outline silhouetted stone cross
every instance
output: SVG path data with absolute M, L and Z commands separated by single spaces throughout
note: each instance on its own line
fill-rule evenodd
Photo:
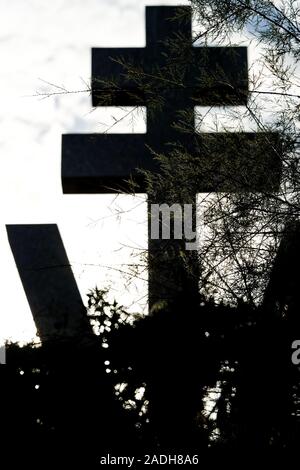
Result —
M 195 166 L 203 168 L 202 178 L 197 173 L 197 181 L 191 182 L 191 197 L 194 202 L 197 192 L 250 191 L 277 191 L 281 167 L 274 148 L 272 135 L 244 133 L 224 134 L 213 134 L 181 133 L 173 126 L 180 121 L 179 111 L 190 111 L 187 126 L 194 129 L 194 105 L 246 105 L 248 90 L 247 49 L 242 47 L 192 47 L 191 22 L 191 9 L 187 7 L 146 7 L 146 48 L 101 48 L 92 50 L 92 97 L 94 106 L 104 105 L 124 106 L 147 105 L 147 134 L 126 135 L 114 134 L 64 135 L 62 143 L 62 184 L 65 193 L 100 193 L 128 191 L 130 187 L 128 180 L 133 179 L 138 185 L 136 192 L 147 192 L 147 187 L 139 169 L 161 171 L 151 151 L 169 153 L 172 141 L 181 144 L 195 157 Z M 58 233 L 54 234 L 52 226 L 46 226 L 42 232 L 40 226 L 9 226 L 9 237 L 15 258 L 33 315 L 42 337 L 48 337 L 49 332 L 63 315 L 72 315 L 72 319 L 65 319 L 71 334 L 77 334 L 84 316 L 82 304 L 77 308 L 72 301 L 70 308 L 63 312 L 58 309 L 51 319 L 51 329 L 40 313 L 52 312 L 51 306 L 60 304 L 63 289 L 69 293 L 63 306 L 64 310 L 73 293 L 77 302 L 79 296 L 71 271 Z M 179 291 L 188 286 L 179 276 L 175 264 L 165 266 L 165 250 L 169 254 L 179 241 L 153 240 L 149 239 L 149 302 L 151 307 L 156 302 L 174 296 L 171 286 Z M 36 285 L 29 269 L 38 262 L 39 269 L 49 261 L 49 256 L 43 252 L 46 243 L 56 265 L 63 266 L 65 276 L 56 279 L 57 272 L 50 267 Z M 182 77 L 179 82 L 171 78 L 168 71 L 171 63 Z M 137 66 L 140 83 L 126 73 L 128 64 L 133 71 Z M 151 109 L 154 97 L 161 97 L 159 112 Z M 28 233 L 34 233 L 44 241 L 33 245 Z M 193 286 L 189 286 L 190 293 L 198 291 L 198 282 L 194 280 Z M 176 40 L 185 51 L 176 52 Z M 228 153 L 227 145 L 231 146 L 238 154 Z M 58 283 L 62 289 L 47 288 Z M 165 202 L 162 197 L 154 202 Z M 61 245 L 61 249 L 54 246 L 55 242 Z M 57 259 L 57 253 L 61 253 L 61 259 Z M 26 258 L 26 266 L 21 262 Z M 261 143 L 259 150 L 257 143 Z M 223 170 L 229 168 L 230 172 Z
M 146 7 L 146 48 L 98 48 L 92 50 L 92 97 L 94 106 L 102 105 L 126 106 L 147 105 L 147 134 L 116 134 L 64 135 L 62 149 L 62 180 L 64 193 L 100 193 L 126 191 L 130 190 L 129 180 L 134 180 L 138 185 L 137 192 L 147 192 L 142 173 L 138 169 L 159 171 L 158 164 L 149 148 L 157 152 L 169 152 L 172 141 L 181 144 L 195 156 L 195 164 L 211 170 L 203 171 L 203 177 L 193 187 L 193 192 L 226 191 L 251 191 L 274 190 L 279 183 L 280 168 L 274 172 L 274 154 L 270 149 L 265 153 L 261 147 L 259 156 L 251 154 L 252 140 L 260 138 L 263 144 L 264 139 L 253 134 L 230 134 L 231 144 L 241 141 L 243 145 L 239 155 L 231 155 L 223 148 L 230 139 L 222 134 L 207 135 L 194 133 L 194 105 L 243 105 L 247 103 L 248 86 L 247 49 L 243 47 L 192 47 L 191 20 L 191 7 Z M 149 297 L 150 307 L 154 302 L 174 296 L 174 290 L 186 289 L 189 282 L 181 286 L 175 266 L 166 265 L 165 250 L 171 251 L 177 241 L 153 240 L 149 236 Z M 191 112 L 188 124 L 193 130 L 192 134 L 179 132 L 174 125 L 180 124 L 182 110 Z M 160 109 L 148 112 L 156 95 L 160 98 Z M 230 173 L 222 171 L 229 158 L 238 161 L 238 166 L 230 161 Z M 169 71 L 174 69 L 174 62 L 180 81 L 173 79 Z M 272 178 L 266 178 L 266 171 L 273 166 Z M 176 52 L 174 44 L 179 41 L 181 45 L 180 53 Z M 240 171 L 241 163 L 246 176 L 242 177 Z M 196 281 L 190 291 L 198 289 Z M 171 203 L 182 202 L 176 199 Z M 137 80 L 132 72 L 137 73 Z
M 131 175 L 140 183 L 140 191 L 146 190 L 140 175 L 136 172 L 137 168 L 157 170 L 157 166 L 146 145 L 157 151 L 166 149 L 165 144 L 179 140 L 185 144 L 190 141 L 172 127 L 179 119 L 178 112 L 189 110 L 193 111 L 195 105 L 246 104 L 248 85 L 247 58 L 247 49 L 243 47 L 227 48 L 216 47 L 208 48 L 192 47 L 191 24 L 191 11 L 189 7 L 146 7 L 146 40 L 147 44 L 145 48 L 98 48 L 92 50 L 92 98 L 94 106 L 121 106 L 148 105 L 155 95 L 163 99 L 160 112 L 147 113 L 147 134 L 105 134 L 95 134 L 89 135 L 71 134 L 63 136 L 62 159 L 62 175 L 63 189 L 65 193 L 101 193 L 116 190 L 128 190 L 127 181 Z M 188 50 L 190 57 L 184 56 L 184 71 L 180 84 L 163 75 L 172 59 L 179 60 L 163 42 L 175 40 L 176 33 L 180 33 L 182 45 L 190 44 Z M 146 86 L 150 84 L 151 90 L 139 85 L 132 79 L 125 78 L 126 68 L 119 60 L 133 68 L 138 68 Z M 199 192 L 217 189 L 207 181 L 199 188 Z M 181 12 L 185 12 L 185 21 L 173 18 Z M 156 72 L 158 80 L 152 78 Z

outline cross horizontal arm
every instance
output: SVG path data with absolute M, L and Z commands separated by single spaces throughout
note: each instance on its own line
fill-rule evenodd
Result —
M 145 104 L 144 92 L 137 86 L 137 82 L 132 78 L 127 78 L 128 70 L 134 71 L 137 76 L 139 70 L 145 70 L 145 48 L 92 48 L 92 106 L 134 106 L 139 105 L 141 106 Z
M 149 104 L 154 98 L 153 93 L 164 96 L 171 93 L 184 103 L 185 107 L 190 103 L 207 106 L 214 105 L 242 105 L 247 103 L 248 91 L 248 74 L 247 47 L 194 47 L 190 46 L 186 53 L 172 59 L 172 52 L 168 52 L 168 59 L 163 55 L 161 48 L 92 48 L 92 106 L 141 106 Z M 174 67 L 178 68 L 173 78 Z M 180 64 L 183 58 L 185 63 Z M 181 109 L 178 102 L 177 108 Z M 171 60 L 171 65 L 167 63 Z
M 131 135 L 123 134 L 87 134 L 83 135 L 75 134 L 65 134 L 62 140 L 62 183 L 64 193 L 99 193 L 126 192 L 133 189 L 127 180 L 132 177 L 139 186 L 139 192 L 144 192 L 143 175 L 136 170 L 139 168 L 153 171 L 157 170 L 157 166 L 150 152 L 145 145 L 145 134 L 135 134 Z
M 193 193 L 208 192 L 276 191 L 279 187 L 281 172 L 281 164 L 278 138 L 277 134 L 255 133 L 208 133 L 196 134 L 187 140 L 186 147 L 193 157 L 193 173 L 188 183 Z M 131 178 L 138 186 L 135 192 L 146 192 L 143 176 L 137 169 L 159 171 L 158 165 L 147 146 L 147 134 L 116 134 L 104 135 L 98 134 L 82 135 L 71 134 L 63 136 L 62 149 L 62 181 L 64 193 L 104 193 L 125 192 L 133 190 L 128 182 Z M 174 165 L 174 174 L 178 170 Z
M 186 86 L 192 90 L 192 97 L 195 105 L 209 106 L 234 105 L 246 105 L 248 97 L 248 72 L 247 47 L 192 47 L 192 55 L 191 64 L 186 82 Z
M 197 192 L 265 192 L 276 192 L 279 188 L 282 170 L 282 146 L 278 134 L 272 133 L 256 133 L 240 132 L 234 133 L 225 132 L 221 133 L 205 133 L 197 134 L 195 138 L 196 155 L 195 162 L 195 181 Z

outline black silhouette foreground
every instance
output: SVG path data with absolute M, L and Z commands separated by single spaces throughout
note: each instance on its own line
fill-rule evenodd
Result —
M 1 366 L 2 426 L 10 461 L 30 462 L 44 468 L 44 463 L 57 462 L 64 464 L 82 463 L 87 468 L 93 468 L 106 453 L 117 456 L 171 453 L 216 457 L 222 451 L 233 452 L 235 456 L 242 452 L 247 459 L 265 452 L 284 450 L 296 452 L 300 436 L 298 391 L 299 371 L 291 362 L 291 343 L 299 326 L 295 313 L 299 300 L 294 285 L 295 278 L 299 281 L 295 265 L 291 264 L 294 276 L 286 280 L 286 270 L 278 271 L 278 267 L 286 258 L 295 260 L 299 257 L 298 228 L 293 228 L 287 234 L 274 266 L 274 272 L 264 307 L 254 309 L 243 303 L 236 308 L 205 302 L 201 298 L 193 305 L 185 298 L 178 299 L 176 306 L 145 318 L 129 315 L 119 304 L 107 302 L 106 291 L 96 289 L 90 292 L 88 316 L 95 333 L 94 340 L 85 344 L 70 340 L 47 341 L 40 347 L 11 345 L 8 349 L 6 366 Z M 286 283 L 279 294 L 281 305 L 271 287 L 278 281 L 281 271 Z M 218 392 L 208 403 L 209 390 Z M 270 300 L 272 294 L 274 306 Z

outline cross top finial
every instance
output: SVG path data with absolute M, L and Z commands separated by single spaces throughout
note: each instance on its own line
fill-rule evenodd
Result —
M 159 45 L 161 47 L 164 42 L 173 36 L 180 33 L 180 37 L 188 41 L 192 41 L 192 35 L 191 8 L 188 6 L 146 6 L 146 45 L 152 47 Z

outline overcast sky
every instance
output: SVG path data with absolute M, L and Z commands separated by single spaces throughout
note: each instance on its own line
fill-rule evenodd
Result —
M 1 208 L 0 219 L 0 278 L 3 295 L 0 316 L 0 338 L 29 339 L 36 333 L 30 311 L 7 240 L 5 224 L 56 223 L 59 227 L 80 290 L 84 300 L 88 289 L 95 285 L 111 287 L 118 300 L 130 304 L 134 298 L 145 304 L 146 284 L 141 282 L 126 292 L 121 276 L 116 276 L 115 271 L 124 262 L 132 262 L 130 247 L 147 248 L 146 206 L 145 199 L 140 195 L 137 199 L 121 196 L 62 195 L 60 174 L 61 152 L 61 133 L 103 132 L 125 111 L 115 109 L 105 110 L 100 109 L 92 110 L 90 95 L 85 92 L 63 95 L 54 95 L 44 100 L 34 95 L 38 93 L 57 92 L 60 85 L 70 91 L 84 91 L 90 79 L 91 57 L 91 47 L 102 46 L 134 46 L 141 47 L 145 45 L 144 5 L 165 5 L 187 4 L 187 1 L 99 0 L 52 0 L 46 3 L 39 0 L 0 0 L 1 9 L 0 22 L 0 43 L 1 67 L 0 82 L 1 123 L 0 141 L 2 169 L 0 173 Z M 145 124 L 140 116 L 133 129 L 130 122 L 123 121 L 113 132 L 145 132 Z M 127 210 L 122 216 L 115 216 L 122 208 Z

